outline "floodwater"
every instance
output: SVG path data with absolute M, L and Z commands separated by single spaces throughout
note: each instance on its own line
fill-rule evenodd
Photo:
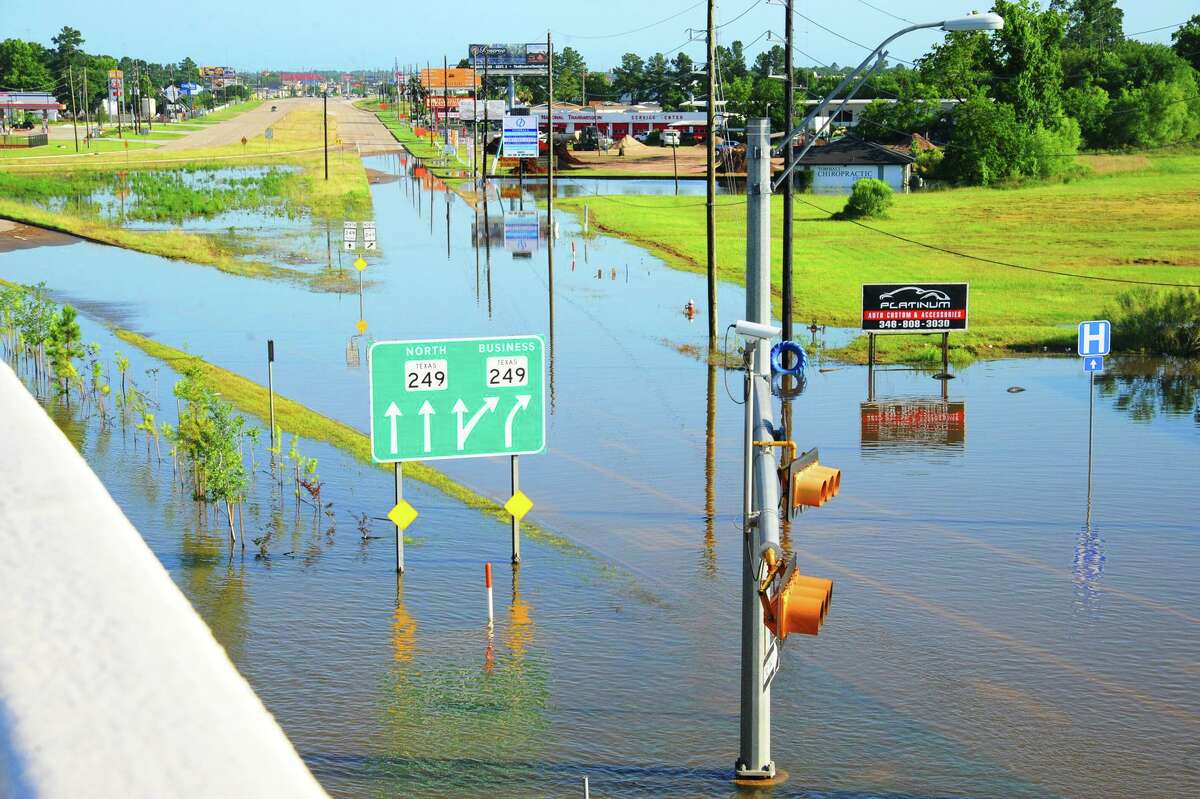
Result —
M 380 250 L 369 258 L 362 295 L 331 295 L 91 244 L 0 255 L 0 278 L 47 283 L 56 297 L 265 383 L 265 339 L 276 339 L 276 390 L 364 431 L 367 427 L 366 347 L 370 340 L 539 333 L 553 342 L 547 453 L 521 460 L 521 487 L 536 504 L 531 518 L 584 551 L 526 540 L 516 590 L 507 567 L 497 569 L 497 624 L 489 655 L 480 572 L 483 561 L 507 562 L 508 530 L 408 480 L 407 495 L 420 512 L 402 585 L 391 572 L 390 525 L 375 520 L 364 544 L 355 517 L 381 517 L 390 506 L 391 476 L 318 444 L 301 447 L 319 460 L 337 526 L 333 536 L 260 486 L 248 526 L 278 529 L 267 560 L 227 553 L 221 521 L 202 523 L 143 446 L 85 424 L 62 422 L 330 791 L 340 796 L 580 796 L 585 775 L 595 796 L 732 796 L 728 778 L 737 748 L 741 423 L 739 377 L 708 367 L 684 349 L 704 345 L 704 316 L 688 321 L 682 306 L 704 296 L 704 278 L 671 270 L 637 247 L 608 237 L 584 237 L 575 218 L 559 216 L 551 304 L 545 250 L 512 253 L 504 247 L 501 202 L 492 199 L 487 223 L 460 199 L 416 178 L 394 156 L 370 159 L 369 167 L 406 176 L 372 187 Z M 1088 494 L 1088 381 L 1074 357 L 977 362 L 944 386 L 924 372 L 843 366 L 816 358 L 793 410 L 797 442 L 845 471 L 843 490 L 834 502 L 795 521 L 786 540 L 806 570 L 835 580 L 835 601 L 819 638 L 789 638 L 773 692 L 773 756 L 791 776 L 775 796 L 1176 797 L 1200 793 L 1200 597 L 1197 507 L 1200 378 L 1179 364 L 1126 361 L 1096 383 L 1091 498 Z M 441 463 L 453 477 L 494 498 L 508 497 L 508 464 L 499 459 Z M 721 326 L 741 316 L 745 296 L 736 286 L 720 286 Z M 139 357 L 133 371 L 156 367 L 164 420 L 171 420 L 169 372 Z M 112 352 L 106 334 L 90 321 L 87 332 Z

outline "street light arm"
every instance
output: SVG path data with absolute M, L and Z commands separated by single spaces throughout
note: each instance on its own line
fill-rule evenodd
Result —
M 853 88 L 832 113 L 827 116 L 825 121 L 808 141 L 802 151 L 792 159 L 790 165 L 771 183 L 771 192 L 776 191 L 791 174 L 815 144 L 816 140 L 831 124 L 834 119 L 867 80 L 871 74 L 883 61 L 886 57 L 888 51 L 882 51 L 875 63 L 868 69 L 863 72 L 860 78 Z M 828 102 L 823 100 L 818 108 L 824 107 Z M 786 146 L 791 146 L 789 142 Z
M 819 112 L 849 85 L 890 43 L 904 35 L 917 30 L 942 27 L 943 21 L 912 25 L 893 34 L 886 39 L 869 54 L 853 71 L 846 75 L 840 83 L 814 107 L 799 125 L 786 134 L 777 152 L 783 152 L 785 147 L 789 146 L 791 141 L 806 130 L 808 126 Z M 854 96 L 852 91 L 847 100 Z

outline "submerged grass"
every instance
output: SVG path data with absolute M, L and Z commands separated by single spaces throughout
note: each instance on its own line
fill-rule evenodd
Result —
M 0 217 L 76 235 L 90 240 L 180 260 L 209 265 L 229 273 L 258 278 L 280 278 L 313 281 L 306 273 L 274 264 L 246 260 L 241 250 L 213 235 L 175 231 L 130 231 L 83 214 L 49 211 L 36 204 L 57 195 L 86 194 L 112 181 L 115 172 L 128 171 L 132 180 L 151 196 L 149 219 L 177 219 L 182 215 L 208 215 L 235 208 L 285 207 L 292 212 L 306 212 L 319 219 L 369 218 L 373 206 L 363 164 L 355 152 L 330 150 L 329 179 L 325 181 L 321 108 L 301 107 L 274 123 L 274 139 L 270 142 L 258 135 L 244 147 L 238 144 L 165 153 L 142 152 L 73 160 L 68 167 L 62 160 L 0 165 Z M 272 177 L 243 183 L 217 195 L 182 187 L 182 179 L 164 172 L 256 165 L 293 166 L 299 170 L 268 170 Z M 336 120 L 330 118 L 330 141 L 336 140 Z
M 971 283 L 971 330 L 951 337 L 955 344 L 975 356 L 1062 350 L 1073 342 L 1072 326 L 1081 319 L 1094 318 L 1130 285 L 1046 274 L 954 256 L 945 249 L 1031 267 L 1111 278 L 1200 285 L 1200 149 L 1192 147 L 1151 154 L 1105 157 L 1097 174 L 1070 182 L 1009 189 L 959 189 L 898 196 L 888 219 L 869 222 L 870 228 L 829 218 L 845 202 L 842 197 L 798 195 L 795 216 L 795 321 L 858 327 L 862 283 L 928 281 Z M 645 246 L 676 268 L 702 273 L 705 268 L 705 210 L 703 197 L 592 196 L 557 200 L 555 207 L 580 212 L 588 205 L 592 226 Z M 717 199 L 717 278 L 743 285 L 745 264 L 745 199 L 724 195 Z M 772 222 L 773 286 L 779 286 L 781 200 L 776 197 Z M 919 353 L 929 343 L 916 340 L 888 346 Z M 843 355 L 865 354 L 865 341 L 842 351 Z M 902 237 L 943 249 L 932 249 L 896 238 Z
M 117 337 L 180 371 L 186 366 L 196 366 L 220 392 L 222 397 L 243 413 L 253 414 L 263 420 L 269 419 L 269 400 L 266 388 L 237 374 L 208 363 L 202 359 L 131 331 L 114 329 Z M 277 393 L 275 397 L 275 421 L 285 433 L 331 444 L 367 464 L 373 464 L 368 436 L 341 422 L 331 419 Z M 434 487 L 451 498 L 507 526 L 510 518 L 499 503 L 455 482 L 443 473 L 422 463 L 411 462 L 404 465 L 405 476 Z M 523 535 L 572 554 L 592 557 L 591 553 L 560 536 L 555 535 L 533 523 L 524 520 L 521 526 Z M 391 464 L 381 466 L 390 472 Z

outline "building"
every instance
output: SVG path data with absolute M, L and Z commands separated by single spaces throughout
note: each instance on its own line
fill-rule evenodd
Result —
M 39 91 L 14 91 L 12 92 L 0 92 L 0 113 L 3 117 L 4 127 L 10 127 L 16 122 L 22 121 L 26 113 L 32 113 L 41 121 L 53 122 L 58 121 L 60 112 L 66 109 L 52 93 Z
M 602 133 L 618 140 L 625 136 L 664 130 L 669 128 L 692 134 L 698 140 L 704 140 L 707 127 L 706 113 L 702 111 L 664 111 L 656 102 L 631 105 L 606 102 L 597 102 L 582 106 L 555 102 L 554 107 L 554 127 L 556 132 L 569 134 L 594 124 Z M 540 130 L 546 128 L 546 104 L 541 104 L 530 109 L 530 114 L 538 117 Z M 722 117 L 719 113 L 716 118 L 718 125 L 722 124 Z
M 842 104 L 838 101 L 831 103 L 828 108 L 814 117 L 809 126 L 810 131 L 815 132 L 821 130 L 829 120 L 828 130 L 836 130 L 840 128 L 854 128 L 860 123 L 864 110 L 873 102 L 895 103 L 896 99 L 877 98 L 875 99 L 853 99 L 846 102 L 844 107 L 831 119 L 831 113 Z M 946 99 L 938 100 L 942 111 L 947 111 L 953 108 L 958 104 L 958 100 Z M 809 100 L 804 103 L 810 109 L 823 101 L 819 100 Z
M 845 137 L 824 145 L 813 147 L 799 162 L 798 168 L 813 173 L 812 189 L 817 192 L 849 192 L 858 181 L 867 178 L 875 178 L 883 181 L 897 191 L 904 191 L 909 184 L 915 159 L 912 155 L 891 148 L 852 137 Z
M 316 72 L 280 72 L 281 85 L 285 92 L 290 90 L 302 96 L 312 90 L 324 90 L 325 84 L 324 78 Z

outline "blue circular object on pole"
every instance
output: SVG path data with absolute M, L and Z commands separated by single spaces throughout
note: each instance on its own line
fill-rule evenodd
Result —
M 793 341 L 782 341 L 773 347 L 771 353 L 771 364 L 772 372 L 777 374 L 798 375 L 803 373 L 807 361 L 806 353 L 802 346 Z M 790 368 L 784 368 L 784 353 L 791 353 L 795 364 Z

